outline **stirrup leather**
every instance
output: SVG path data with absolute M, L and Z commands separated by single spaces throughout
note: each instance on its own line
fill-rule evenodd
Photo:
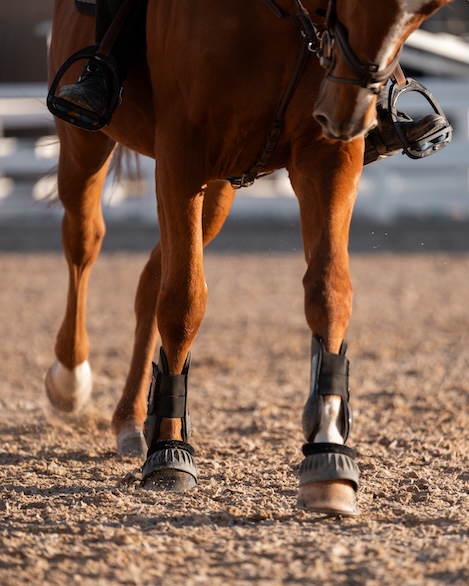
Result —
M 109 124 L 114 112 L 122 98 L 122 87 L 116 63 L 112 55 L 104 56 L 99 53 L 97 45 L 92 45 L 73 54 L 59 69 L 51 85 L 47 98 L 47 107 L 53 115 L 73 125 L 89 131 L 96 131 Z M 98 114 L 57 96 L 57 92 L 60 81 L 73 64 L 81 60 L 89 61 L 105 72 L 106 77 L 110 84 L 110 100 L 104 113 Z
M 351 430 L 352 422 L 352 414 L 349 404 L 349 385 L 348 381 L 349 371 L 349 362 L 345 355 L 347 346 L 343 341 L 339 354 L 327 353 L 323 340 L 318 336 L 313 336 L 311 354 L 311 376 L 310 393 L 304 408 L 302 421 L 304 435 L 307 442 L 313 442 L 316 435 L 319 431 L 323 406 L 323 395 L 336 395 L 341 397 L 341 407 L 337 424 L 340 433 L 345 443 Z

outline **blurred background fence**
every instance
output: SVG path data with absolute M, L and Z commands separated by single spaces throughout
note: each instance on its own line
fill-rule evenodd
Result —
M 420 161 L 414 161 L 399 155 L 364 169 L 355 216 L 387 221 L 406 216 L 425 218 L 441 217 L 454 220 L 469 220 L 469 4 L 463 0 L 456 0 L 424 24 L 423 28 L 412 35 L 404 49 L 401 62 L 407 74 L 421 81 L 437 98 L 454 127 L 454 137 L 451 145 L 436 155 Z M 53 121 L 45 106 L 47 57 L 47 39 L 50 34 L 53 0 L 17 0 L 2 3 L 0 26 L 0 219 L 21 218 L 60 218 L 60 206 L 50 204 L 50 196 L 54 191 L 58 147 Z M 109 178 L 103 195 L 104 211 L 107 219 L 134 219 L 153 222 L 155 217 L 153 161 L 142 157 L 140 163 L 144 182 L 136 182 L 136 166 L 130 163 L 123 181 L 117 185 Z M 279 172 L 239 192 L 232 214 L 289 218 L 297 215 L 297 206 L 285 172 Z M 410 114 L 417 117 L 428 113 L 428 104 L 422 99 L 403 105 Z

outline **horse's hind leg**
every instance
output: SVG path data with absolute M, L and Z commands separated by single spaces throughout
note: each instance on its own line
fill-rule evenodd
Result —
M 351 422 L 351 415 L 348 403 L 348 361 L 346 357 L 344 340 L 351 312 L 352 290 L 348 261 L 348 240 L 351 217 L 362 166 L 363 147 L 362 140 L 346 144 L 327 143 L 312 155 L 307 150 L 298 155 L 289 169 L 293 187 L 299 199 L 304 247 L 307 264 L 307 270 L 304 278 L 306 319 L 313 333 L 311 368 L 311 389 L 303 414 L 303 429 L 307 443 L 303 449 L 305 458 L 300 469 L 299 505 L 309 509 L 330 514 L 357 514 L 355 492 L 358 485 L 358 470 L 354 461 L 354 452 L 343 445 L 347 438 Z
M 100 133 L 91 134 L 59 122 L 58 127 L 61 146 L 58 168 L 58 188 L 59 196 L 64 208 L 62 231 L 63 248 L 69 271 L 69 281 L 65 314 L 57 336 L 55 348 L 56 360 L 47 372 L 45 383 L 48 396 L 53 406 L 61 411 L 72 412 L 80 409 L 87 402 L 92 388 L 91 371 L 88 361 L 89 345 L 86 327 L 86 308 L 88 281 L 91 268 L 99 252 L 105 231 L 101 208 L 101 194 L 110 156 L 115 143 Z
M 136 325 L 134 346 L 129 373 L 120 399 L 113 416 L 113 428 L 117 441 L 117 450 L 119 454 L 138 456 L 144 454 L 146 447 L 143 438 L 142 429 L 147 410 L 147 398 L 152 359 L 154 355 L 158 336 L 158 328 L 156 316 L 156 308 L 161 282 L 161 247 L 159 243 L 153 251 L 141 275 L 136 294 L 135 305 Z M 231 208 L 234 192 L 228 182 L 217 181 L 209 184 L 205 190 L 203 205 L 203 245 L 208 244 L 219 232 Z

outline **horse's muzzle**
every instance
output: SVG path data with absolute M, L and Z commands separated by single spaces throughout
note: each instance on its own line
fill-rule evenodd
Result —
M 362 88 L 347 88 L 348 92 L 338 90 L 336 84 L 333 93 L 326 83 L 322 90 L 313 113 L 314 119 L 320 124 L 324 136 L 331 140 L 349 141 L 366 134 L 377 125 L 375 110 L 372 106 L 375 97 Z
M 364 125 L 359 123 L 357 124 L 352 121 L 347 120 L 338 125 L 332 123 L 325 114 L 318 112 L 313 114 L 315 119 L 321 126 L 324 137 L 330 140 L 337 140 L 347 142 L 368 133 L 371 129 L 375 127 L 377 123 L 375 120 L 368 124 Z

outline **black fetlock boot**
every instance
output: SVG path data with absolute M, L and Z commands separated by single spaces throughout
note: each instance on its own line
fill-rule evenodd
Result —
M 165 353 L 161 347 L 159 365 L 153 364 L 153 371 L 148 400 L 148 411 L 144 426 L 144 435 L 148 447 L 147 458 L 142 470 L 142 485 L 148 488 L 164 489 L 176 491 L 181 491 L 193 488 L 197 482 L 197 475 L 193 449 L 189 442 L 192 431 L 192 427 L 187 405 L 187 382 L 190 363 L 190 354 L 187 358 L 181 375 L 168 375 L 168 367 Z M 180 418 L 182 423 L 182 435 L 183 441 L 175 440 L 158 440 L 162 418 Z
M 303 410 L 303 432 L 307 442 L 303 447 L 304 459 L 300 467 L 300 489 L 298 501 L 299 506 L 318 512 L 335 515 L 357 515 L 358 511 L 355 500 L 355 495 L 359 481 L 359 471 L 355 461 L 355 451 L 342 444 L 330 443 L 313 443 L 320 428 L 324 407 L 324 395 L 341 396 L 341 406 L 336 423 L 337 428 L 345 444 L 351 428 L 352 417 L 349 405 L 349 393 L 348 384 L 349 362 L 345 355 L 346 346 L 343 342 L 339 355 L 327 352 L 321 338 L 314 336 L 312 342 L 311 381 L 310 394 Z

